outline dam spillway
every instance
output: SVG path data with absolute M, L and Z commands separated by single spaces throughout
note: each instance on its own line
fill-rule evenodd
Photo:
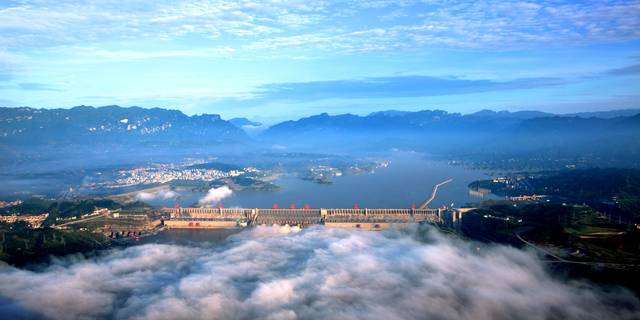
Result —
M 305 227 L 317 224 L 330 227 L 369 229 L 373 230 L 405 226 L 420 223 L 442 223 L 443 209 L 420 209 L 374 208 L 251 208 L 165 208 L 162 211 L 170 217 L 164 221 L 166 227 L 173 228 L 199 229 L 232 228 L 262 225 L 285 225 Z

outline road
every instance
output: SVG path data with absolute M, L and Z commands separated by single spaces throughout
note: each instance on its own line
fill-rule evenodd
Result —
M 448 179 L 435 185 L 434 186 L 432 190 L 431 196 L 418 207 L 420 209 L 425 209 L 435 198 L 437 194 L 439 187 L 452 181 L 454 180 L 451 178 L 449 179 Z

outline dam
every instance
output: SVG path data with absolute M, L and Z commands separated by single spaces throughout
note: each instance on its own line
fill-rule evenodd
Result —
M 237 228 L 260 225 L 286 225 L 304 227 L 319 224 L 327 227 L 352 228 L 371 230 L 399 227 L 422 223 L 442 223 L 444 209 L 420 209 L 412 208 L 408 209 L 386 208 L 255 208 L 177 208 L 163 208 L 163 212 L 169 216 L 164 222 L 166 228 L 192 228 L 196 229 Z
M 357 204 L 352 208 L 310 208 L 307 204 L 302 208 L 296 208 L 293 204 L 288 208 L 280 208 L 275 203 L 273 208 L 223 208 L 220 203 L 217 208 L 182 208 L 177 205 L 173 208 L 163 208 L 163 212 L 168 218 L 164 220 L 165 227 L 177 229 L 197 229 L 238 228 L 261 225 L 284 225 L 304 227 L 315 225 L 323 225 L 327 227 L 375 230 L 403 227 L 415 224 L 429 223 L 434 224 L 442 224 L 446 221 L 459 221 L 462 216 L 462 212 L 456 209 L 450 210 L 443 208 L 433 209 L 427 207 L 435 198 L 440 187 L 452 181 L 451 178 L 435 184 L 429 198 L 417 207 L 413 204 L 411 208 L 358 208 Z

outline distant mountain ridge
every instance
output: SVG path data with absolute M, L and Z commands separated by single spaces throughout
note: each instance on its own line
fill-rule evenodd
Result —
M 287 121 L 274 125 L 264 132 L 261 137 L 265 140 L 279 145 L 302 148 L 323 148 L 335 151 L 407 149 L 450 155 L 463 158 L 509 159 L 527 157 L 533 159 L 582 159 L 601 159 L 600 163 L 607 165 L 640 166 L 640 112 L 632 116 L 614 116 L 616 111 L 601 113 L 583 113 L 579 115 L 558 115 L 534 111 L 509 112 L 484 110 L 476 113 L 465 115 L 438 110 L 425 110 L 414 112 L 401 112 L 391 111 L 377 112 L 364 116 L 345 114 L 332 116 L 325 113 L 292 121 Z M 634 112 L 624 111 L 629 114 Z
M 536 111 L 519 111 L 515 112 L 483 110 L 470 114 L 451 113 L 441 110 L 404 111 L 390 110 L 374 112 L 364 116 L 350 114 L 332 115 L 324 113 L 295 120 L 285 121 L 267 128 L 245 118 L 235 118 L 225 122 L 219 115 L 209 114 L 188 116 L 177 110 L 117 106 L 93 107 L 82 106 L 68 109 L 0 108 L 0 151 L 4 156 L 0 158 L 0 163 L 11 164 L 18 160 L 32 162 L 45 158 L 63 159 L 72 155 L 79 161 L 92 161 L 89 155 L 115 161 L 117 157 L 127 160 L 154 154 L 161 161 L 170 156 L 177 158 L 197 154 L 258 150 L 272 146 L 293 150 L 320 152 L 379 151 L 394 149 L 414 150 L 464 158 L 506 159 L 526 157 L 611 159 L 616 160 L 602 163 L 640 166 L 640 110 L 620 110 L 559 115 Z M 627 162 L 614 162 L 622 158 Z
M 604 118 L 606 119 L 618 117 L 629 117 L 634 116 L 640 114 L 640 109 L 621 109 L 617 110 L 605 111 L 583 112 L 565 114 L 562 116 L 575 116 L 587 118 L 593 117 L 598 118 Z
M 485 109 L 468 115 L 470 116 L 492 118 L 505 118 L 528 119 L 542 117 L 548 117 L 557 116 L 554 114 L 545 112 L 537 111 L 518 111 L 512 112 L 504 110 L 500 111 L 496 111 Z
M 364 116 L 349 114 L 330 115 L 325 113 L 299 119 L 286 121 L 273 125 L 265 132 L 265 136 L 276 136 L 289 130 L 294 129 L 303 132 L 307 130 L 353 130 L 360 129 L 377 131 L 387 129 L 406 131 L 407 130 L 427 130 L 451 128 L 472 128 L 486 130 L 495 130 L 522 124 L 529 120 L 538 119 L 576 119 L 572 122 L 586 123 L 588 119 L 596 119 L 595 122 L 601 122 L 618 118 L 633 118 L 633 116 L 640 115 L 640 109 L 632 109 L 596 112 L 587 112 L 571 114 L 555 114 L 538 111 L 515 111 L 517 112 L 484 110 L 465 115 L 458 113 L 449 113 L 445 111 L 437 110 L 407 111 L 390 110 L 374 112 Z M 538 122 L 552 122 L 555 120 L 538 120 Z
M 607 119 L 618 117 L 628 117 L 640 114 L 640 109 L 623 109 L 604 111 L 583 112 L 559 114 L 552 113 L 533 110 L 511 111 L 504 110 L 496 111 L 488 109 L 484 109 L 479 111 L 465 115 L 465 116 L 469 116 L 491 118 L 511 118 L 526 119 L 544 117 L 572 117 L 591 118 L 591 117 Z M 396 110 L 391 109 L 389 110 L 379 111 L 368 114 L 368 116 L 404 116 L 415 112 Z M 462 115 L 458 113 L 448 113 L 451 115 Z
M 266 135 L 276 135 L 289 129 L 299 130 L 303 133 L 307 128 L 312 130 L 324 129 L 349 130 L 364 129 L 378 131 L 382 129 L 405 130 L 423 130 L 468 127 L 478 129 L 497 129 L 519 125 L 524 125 L 531 120 L 540 123 L 555 123 L 559 122 L 584 123 L 604 123 L 611 120 L 621 119 L 632 119 L 640 114 L 640 108 L 635 113 L 630 109 L 626 110 L 560 115 L 536 111 L 519 111 L 515 112 L 484 110 L 475 113 L 464 115 L 457 113 L 451 113 L 441 110 L 425 110 L 413 112 L 392 110 L 376 112 L 363 116 L 348 114 L 331 115 L 324 113 L 295 120 L 285 121 L 272 126 L 267 130 Z
M 213 144 L 244 141 L 248 138 L 244 132 L 215 114 L 207 114 L 188 116 L 177 110 L 170 110 L 159 108 L 148 109 L 137 107 L 126 107 L 112 106 L 96 107 L 81 106 L 68 109 L 36 109 L 27 107 L 15 108 L 0 108 L 0 144 L 21 145 L 117 144 L 143 145 L 162 144 L 172 145 Z

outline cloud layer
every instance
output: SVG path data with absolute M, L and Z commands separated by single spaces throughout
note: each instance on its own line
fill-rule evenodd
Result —
M 450 47 L 502 47 L 575 43 L 579 44 L 634 40 L 640 38 L 640 4 L 636 1 L 477 1 L 470 3 L 466 1 L 324 1 L 310 3 L 306 1 L 230 1 L 226 0 L 154 1 L 145 0 L 132 3 L 122 3 L 107 1 L 42 1 L 25 0 L 0 8 L 0 31 L 7 37 L 0 37 L 0 47 L 29 47 L 75 45 L 94 42 L 98 39 L 113 41 L 125 41 L 137 38 L 166 40 L 194 38 L 225 40 L 231 38 L 238 41 L 226 41 L 219 49 L 229 48 L 246 50 L 301 47 L 349 53 L 439 46 Z
M 233 236 L 221 244 L 193 246 L 151 244 L 116 250 L 97 258 L 72 257 L 57 261 L 42 270 L 30 271 L 7 267 L 0 268 L 0 306 L 0 313 L 16 315 L 34 313 L 58 319 L 114 318 L 123 319 L 431 319 L 627 319 L 640 317 L 640 301 L 628 291 L 621 289 L 604 290 L 584 282 L 563 283 L 551 277 L 533 254 L 502 246 L 486 247 L 445 238 L 429 227 L 412 233 L 386 232 L 363 232 L 315 227 L 299 232 L 288 228 L 259 227 Z

